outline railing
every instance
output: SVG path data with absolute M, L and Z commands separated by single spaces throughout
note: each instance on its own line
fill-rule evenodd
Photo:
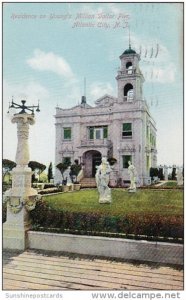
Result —
M 135 97 L 124 96 L 123 98 L 124 102 L 133 102 L 134 98 Z
M 112 142 L 110 140 L 104 139 L 90 139 L 92 140 L 88 139 L 90 140 L 81 140 L 81 146 L 107 146 L 105 147 L 111 146 Z
M 128 75 L 139 74 L 139 71 L 137 74 L 136 69 L 128 69 L 126 70 L 120 70 L 118 71 L 118 75 L 126 75 L 127 74 Z
M 145 152 L 148 153 L 157 153 L 157 149 L 153 147 L 149 146 L 146 146 L 145 148 Z

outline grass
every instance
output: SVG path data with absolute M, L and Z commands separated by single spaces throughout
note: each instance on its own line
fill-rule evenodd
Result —
M 169 181 L 165 183 L 161 186 L 164 188 L 165 187 L 172 187 L 170 188 L 178 187 L 177 182 L 178 181 Z
M 179 190 L 167 190 L 163 191 L 139 190 L 135 193 L 130 194 L 127 190 L 121 189 L 112 189 L 112 204 L 99 204 L 98 199 L 99 198 L 98 194 L 97 189 L 91 189 L 89 190 L 82 190 L 77 192 L 65 193 L 57 195 L 43 196 L 43 200 L 49 203 L 50 207 L 53 209 L 61 211 L 77 212 L 90 213 L 101 213 L 102 215 L 113 216 L 121 216 L 125 215 L 129 213 L 133 213 L 142 215 L 145 214 L 157 214 L 162 216 L 166 216 L 183 215 L 183 191 Z

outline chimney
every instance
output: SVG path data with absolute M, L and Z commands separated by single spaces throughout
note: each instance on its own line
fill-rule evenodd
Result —
M 86 104 L 86 96 L 82 96 L 81 100 L 81 104 Z

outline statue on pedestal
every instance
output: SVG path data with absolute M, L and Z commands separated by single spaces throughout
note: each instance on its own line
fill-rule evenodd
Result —
M 168 181 L 168 166 L 164 165 L 164 180 L 167 181 Z
M 179 166 L 177 169 L 177 185 L 183 185 L 183 177 L 182 170 Z
M 136 174 L 137 176 L 136 171 L 136 169 L 133 164 L 129 161 L 128 164 L 129 164 L 128 171 L 130 178 L 130 187 L 128 189 L 129 192 L 136 192 Z
M 96 182 L 99 194 L 99 203 L 111 203 L 112 200 L 111 195 L 111 190 L 108 186 L 109 182 L 109 177 L 111 170 L 109 163 L 108 163 L 106 158 L 102 158 L 102 162 L 100 166 L 97 167 L 96 176 L 95 174 Z

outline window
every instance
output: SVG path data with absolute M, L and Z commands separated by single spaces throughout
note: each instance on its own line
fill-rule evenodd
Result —
M 134 92 L 132 84 L 128 83 L 127 83 L 124 88 L 123 93 L 124 91 L 124 100 L 130 102 L 133 100 L 134 96 Z
M 108 127 L 106 126 L 107 127 L 103 127 L 103 138 L 106 139 L 108 138 Z
M 156 147 L 156 138 L 154 136 L 154 147 Z
M 132 64 L 131 62 L 127 62 L 126 65 L 127 72 L 128 74 L 132 74 L 132 67 L 133 69 Z
M 132 156 L 130 155 L 124 155 L 123 157 L 122 155 L 123 163 L 123 168 L 128 168 L 129 166 L 128 162 L 130 162 L 128 161 L 132 162 Z
M 123 125 L 122 138 L 132 138 L 132 123 L 124 123 Z
M 101 139 L 102 137 L 102 129 L 100 128 L 95 128 L 95 139 Z
M 71 140 L 71 129 L 69 126 L 68 128 L 64 128 L 64 140 Z
M 149 137 L 149 126 L 147 126 L 146 129 L 146 136 L 148 140 Z
M 70 164 L 71 162 L 71 157 L 63 157 L 63 163 Z
M 151 144 L 154 148 L 156 145 L 156 140 L 155 136 L 152 135 L 151 138 Z
M 89 127 L 89 133 L 88 135 L 90 140 L 97 139 L 107 139 L 108 137 L 108 126 L 103 126 L 101 127 Z
M 151 133 L 150 134 L 150 141 L 151 145 L 153 141 L 153 137 Z
M 89 130 L 89 139 L 94 139 L 94 127 L 90 127 Z

